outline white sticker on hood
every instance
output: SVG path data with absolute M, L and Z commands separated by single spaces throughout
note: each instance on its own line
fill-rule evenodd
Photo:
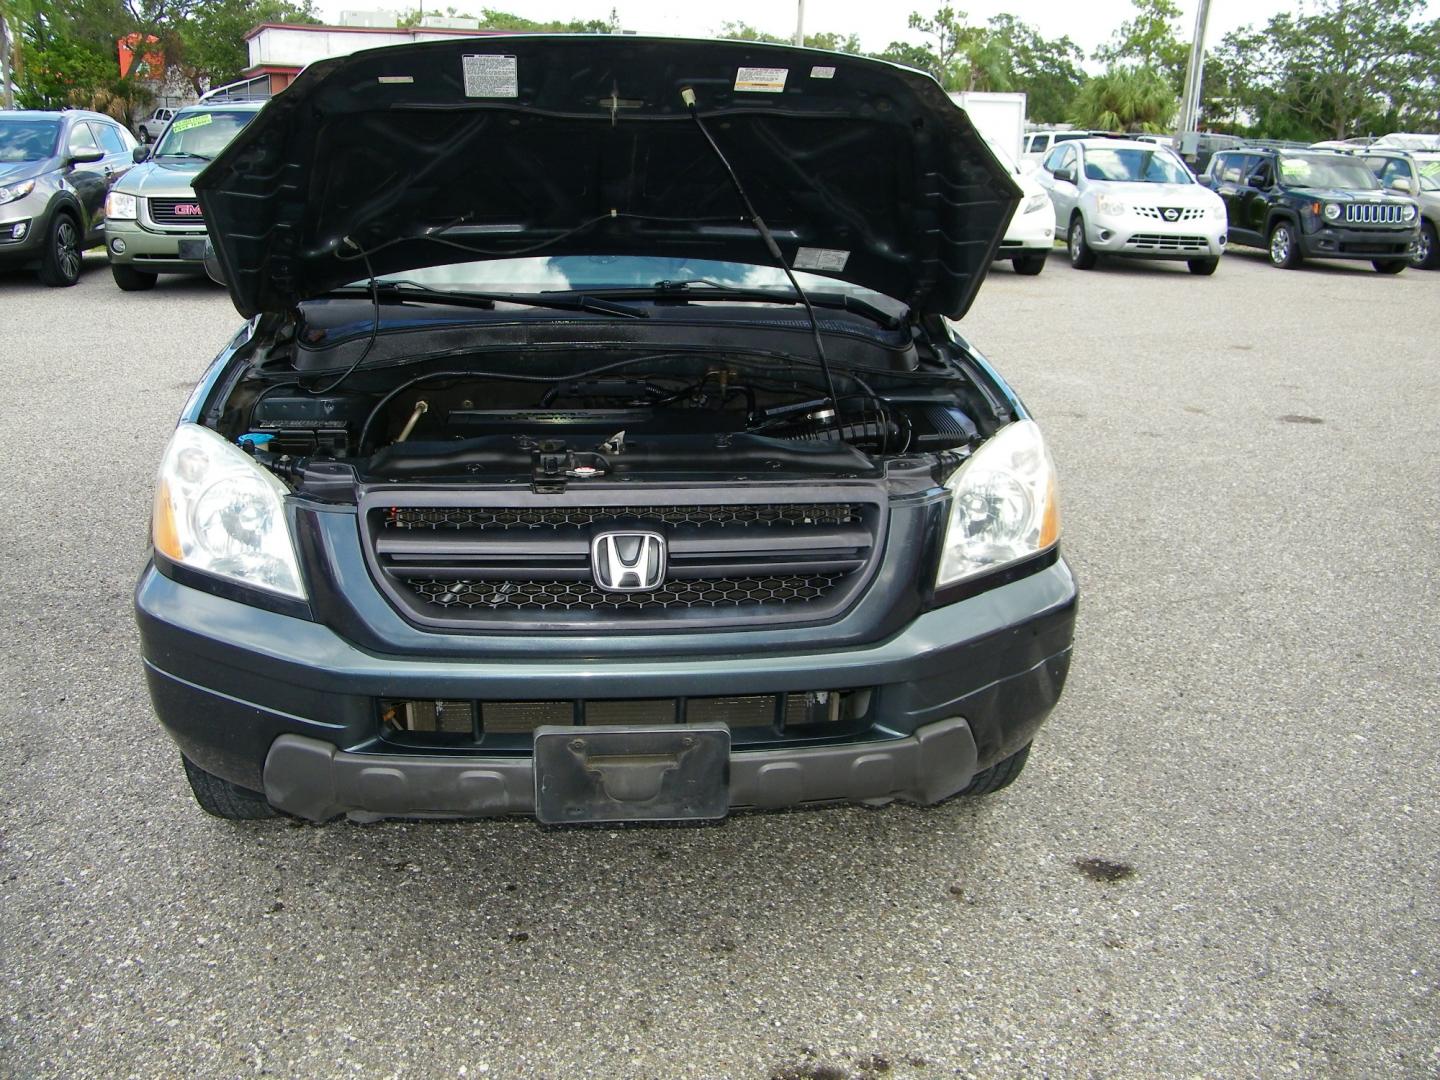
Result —
M 465 95 L 469 97 L 498 98 L 518 98 L 518 63 L 515 55 L 473 55 L 462 55 L 462 69 Z
M 850 254 L 848 250 L 799 247 L 792 264 L 792 269 L 828 272 L 840 272 L 844 270 Z
M 788 69 L 742 67 L 738 69 L 734 87 L 735 91 L 780 93 L 784 90 Z

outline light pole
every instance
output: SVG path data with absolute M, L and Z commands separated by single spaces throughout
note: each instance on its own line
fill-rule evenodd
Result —
M 1204 60 L 1204 45 L 1210 0 L 1199 0 L 1191 52 L 1188 65 L 1179 121 L 1179 133 L 1193 132 L 1198 127 Z
M 805 0 L 797 0 L 797 20 L 796 29 L 794 37 L 794 44 L 798 46 L 804 46 L 804 16 Z

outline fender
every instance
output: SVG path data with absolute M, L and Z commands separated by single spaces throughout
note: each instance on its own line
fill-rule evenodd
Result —
M 55 191 L 46 207 L 42 218 L 47 224 L 62 207 L 69 210 L 80 224 L 84 235 L 88 237 L 95 228 L 95 222 L 91 220 L 79 198 L 69 188 Z

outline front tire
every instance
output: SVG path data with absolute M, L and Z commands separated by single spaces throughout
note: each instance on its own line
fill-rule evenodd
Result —
M 1269 258 L 1273 266 L 1283 269 L 1294 269 L 1301 264 L 1303 257 L 1300 250 L 1297 236 L 1293 224 L 1282 220 L 1274 225 L 1270 233 Z
M 1199 258 L 1187 260 L 1187 267 L 1190 273 L 1199 276 L 1209 276 L 1215 273 L 1219 264 L 1219 258 Z
M 966 788 L 958 794 L 964 796 L 972 796 L 987 795 L 1007 787 L 1017 779 L 1025 767 L 1032 744 L 1029 743 L 1007 758 L 976 774 Z
M 154 288 L 157 282 L 157 274 L 139 271 L 128 265 L 111 264 L 112 277 L 119 288 L 124 291 L 146 291 Z
M 1411 262 L 1418 268 L 1430 270 L 1440 269 L 1440 242 L 1437 238 L 1436 224 L 1429 220 L 1423 220 L 1420 235 Z
M 43 285 L 54 287 L 71 287 L 79 281 L 82 262 L 82 253 L 80 227 L 73 215 L 65 211 L 55 213 L 48 228 L 38 276 Z
M 206 813 L 227 820 L 260 820 L 278 816 L 278 812 L 268 803 L 262 794 L 239 786 L 205 771 L 182 755 L 185 772 L 195 800 Z
M 1373 260 L 1372 265 L 1377 272 L 1385 274 L 1397 274 L 1402 272 L 1410 265 L 1410 261 L 1408 260 Z
M 1072 267 L 1081 270 L 1087 270 L 1096 266 L 1097 256 L 1086 240 L 1084 219 L 1077 213 L 1072 219 L 1067 239 L 1067 244 Z
M 1046 257 L 1043 253 L 1034 255 L 1018 256 L 1012 259 L 1012 265 L 1016 274 L 1027 276 L 1034 276 L 1039 274 L 1044 270 L 1046 263 Z

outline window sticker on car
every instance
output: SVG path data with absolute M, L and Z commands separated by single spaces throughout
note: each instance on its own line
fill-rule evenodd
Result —
M 769 92 L 776 93 L 783 92 L 789 69 L 740 67 L 737 71 L 734 90 L 748 92 Z
M 472 54 L 462 56 L 462 66 L 465 96 L 469 97 L 502 98 L 518 98 L 518 61 L 515 55 L 482 55 Z
M 201 114 L 183 118 L 174 122 L 171 129 L 177 133 L 208 125 L 213 122 L 213 116 L 209 114 Z
M 799 247 L 792 265 L 793 269 L 829 272 L 840 272 L 845 269 L 849 254 L 849 250 Z
M 810 72 L 810 77 L 816 79 L 833 79 L 835 75 L 836 69 L 834 66 L 814 66 Z
M 414 80 L 412 76 L 378 76 L 378 83 L 383 85 L 392 84 L 396 85 L 409 84 L 413 84 Z

